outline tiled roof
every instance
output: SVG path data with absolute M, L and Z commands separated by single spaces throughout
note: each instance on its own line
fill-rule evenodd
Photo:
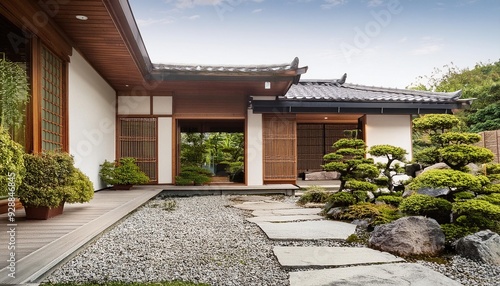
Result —
M 447 93 L 441 92 L 433 92 L 375 87 L 357 85 L 344 83 L 340 80 L 333 80 L 329 81 L 323 80 L 301 80 L 297 85 L 292 85 L 288 92 L 285 94 L 284 99 L 291 100 L 333 101 L 340 102 L 380 102 L 437 103 L 457 102 L 461 95 L 461 91 Z
M 187 65 L 165 64 L 153 64 L 155 70 L 159 71 L 172 72 L 199 73 L 211 73 L 215 74 L 222 73 L 239 73 L 243 74 L 262 73 L 270 73 L 288 71 L 292 71 L 297 70 L 298 66 L 298 58 L 295 58 L 291 63 L 270 65 L 260 65 L 238 66 L 209 65 Z

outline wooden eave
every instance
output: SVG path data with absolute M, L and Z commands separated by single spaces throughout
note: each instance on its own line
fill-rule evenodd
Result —
M 153 68 L 127 0 L 88 0 L 56 1 L 51 5 L 44 5 L 42 1 L 29 0 L 33 3 L 39 3 L 40 7 L 59 27 L 70 41 L 72 46 L 82 54 L 105 80 L 116 90 L 122 90 L 131 87 L 144 86 L 146 77 Z M 89 18 L 85 21 L 76 19 L 76 15 L 84 15 Z

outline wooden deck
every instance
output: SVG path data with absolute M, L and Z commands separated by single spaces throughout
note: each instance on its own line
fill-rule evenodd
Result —
M 82 204 L 65 204 L 64 214 L 44 221 L 24 220 L 24 209 L 16 211 L 15 230 L 15 278 L 9 277 L 9 253 L 8 244 L 10 237 L 8 231 L 11 227 L 7 219 L 7 214 L 0 215 L 1 230 L 0 235 L 0 285 L 22 284 L 35 282 L 59 263 L 111 226 L 162 191 L 158 186 L 147 186 L 133 189 L 129 191 L 112 191 L 108 190 L 95 193 L 94 199 L 90 203 Z

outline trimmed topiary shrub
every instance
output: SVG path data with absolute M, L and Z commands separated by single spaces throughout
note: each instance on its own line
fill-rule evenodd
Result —
M 414 194 L 402 200 L 399 206 L 399 210 L 404 213 L 408 215 L 420 216 L 424 216 L 429 217 L 435 219 L 439 223 L 449 223 L 452 209 L 452 204 L 448 201 L 444 199 L 431 197 L 432 196 L 418 194 Z
M 389 223 L 401 217 L 400 213 L 399 213 L 397 208 L 389 205 L 377 205 L 370 203 L 361 203 L 350 206 L 338 216 L 338 219 L 345 220 L 365 219 L 369 219 L 372 226 L 377 225 Z
M 461 191 L 463 192 L 460 192 L 453 194 L 454 201 L 463 201 L 475 198 L 475 195 L 473 193 L 465 191 Z
M 444 234 L 445 234 L 446 244 L 449 247 L 458 239 L 479 231 L 479 228 L 475 227 L 470 227 L 454 224 L 441 224 L 440 226 Z
M 150 181 L 149 177 L 143 172 L 141 171 L 139 167 L 136 163 L 136 159 L 131 157 L 124 157 L 114 162 L 110 162 L 106 160 L 103 164 L 101 164 L 99 173 L 101 178 L 106 184 L 111 185 L 129 185 L 144 184 Z
M 352 194 L 348 192 L 338 192 L 333 194 L 328 197 L 327 202 L 328 203 L 330 207 L 346 207 L 352 205 L 356 203 L 356 199 L 353 194 Z
M 402 148 L 390 145 L 376 145 L 372 146 L 368 152 L 371 156 L 384 158 L 386 160 L 385 164 L 380 162 L 376 164 L 381 171 L 383 175 L 387 178 L 385 186 L 392 192 L 394 188 L 392 179 L 396 174 L 404 172 L 404 169 L 396 162 L 405 162 L 406 160 L 405 155 L 408 153 Z M 375 183 L 380 186 L 380 179 Z
M 0 197 L 7 197 L 10 191 L 16 191 L 21 184 L 26 172 L 23 155 L 24 151 L 23 147 L 19 144 L 13 141 L 7 131 L 0 125 Z M 9 189 L 9 184 L 14 187 L 13 189 Z
M 399 206 L 403 199 L 402 197 L 398 196 L 386 195 L 381 196 L 377 197 L 376 201 L 383 202 L 392 206 L 397 207 Z
M 455 202 L 452 209 L 453 213 L 456 218 L 456 223 L 465 226 L 472 227 L 476 227 L 480 229 L 489 229 L 495 232 L 500 232 L 500 206 L 491 203 L 485 200 L 477 199 L 473 199 L 462 202 Z
M 422 188 L 449 188 L 451 193 L 455 192 L 470 191 L 477 193 L 482 191 L 483 187 L 487 182 L 487 178 L 483 176 L 477 176 L 456 170 L 448 169 L 434 169 L 423 173 L 413 180 L 408 186 L 409 189 L 417 191 Z
M 176 185 L 182 186 L 193 185 L 203 185 L 209 183 L 211 180 L 212 173 L 204 168 L 193 166 L 188 166 L 182 168 L 179 176 L 176 176 Z
M 490 203 L 495 205 L 500 206 L 500 193 L 495 193 L 488 195 L 484 195 L 477 197 L 477 199 L 482 200 L 484 200 Z
M 94 188 L 93 184 L 90 180 L 80 169 L 74 168 L 72 176 L 70 180 L 70 184 L 67 188 L 67 193 L 65 199 L 66 202 L 71 203 L 82 203 L 89 202 L 93 198 L 94 194 Z

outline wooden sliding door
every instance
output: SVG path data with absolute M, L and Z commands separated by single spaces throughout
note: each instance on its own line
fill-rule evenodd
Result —
M 296 139 L 296 124 L 295 115 L 271 114 L 263 114 L 263 129 L 264 163 L 264 183 L 295 183 L 297 178 L 296 167 L 297 162 Z

